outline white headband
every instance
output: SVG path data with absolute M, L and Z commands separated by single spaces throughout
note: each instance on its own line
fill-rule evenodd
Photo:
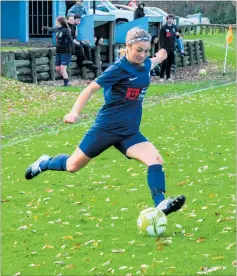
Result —
M 128 41 L 129 44 L 133 44 L 134 42 L 141 41 L 147 41 L 151 42 L 151 39 L 147 37 L 142 37 L 138 38 L 131 40 Z

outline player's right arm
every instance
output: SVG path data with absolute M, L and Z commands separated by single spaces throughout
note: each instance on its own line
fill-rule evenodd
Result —
M 86 104 L 92 95 L 102 87 L 94 81 L 88 85 L 80 94 L 77 99 L 72 109 L 64 118 L 64 122 L 67 123 L 75 123 L 82 109 Z

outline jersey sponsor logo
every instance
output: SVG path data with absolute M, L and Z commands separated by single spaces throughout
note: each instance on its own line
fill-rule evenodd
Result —
M 131 100 L 136 100 L 138 97 L 141 91 L 141 89 L 139 88 L 128 88 L 126 94 L 126 99 Z
M 130 77 L 129 80 L 130 81 L 136 80 L 138 77 Z

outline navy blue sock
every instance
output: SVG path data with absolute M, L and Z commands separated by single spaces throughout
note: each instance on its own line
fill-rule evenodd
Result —
M 63 79 L 64 83 L 64 86 L 68 86 L 69 84 L 69 80 L 67 79 Z
M 56 156 L 47 161 L 43 161 L 40 163 L 40 167 L 42 171 L 51 170 L 64 171 L 68 170 L 66 168 L 66 164 L 67 160 L 69 157 L 70 156 L 66 154 L 63 154 Z
M 162 201 L 165 199 L 164 192 L 165 194 L 165 175 L 163 171 L 162 170 L 162 165 L 158 164 L 156 164 L 148 167 L 148 175 L 147 177 L 148 185 L 151 191 L 153 202 L 154 200 L 155 207 Z

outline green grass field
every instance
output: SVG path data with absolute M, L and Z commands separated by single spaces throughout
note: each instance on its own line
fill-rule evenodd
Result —
M 1 78 L 2 118 L 2 205 L 2 254 L 1 275 L 8 275 L 77 275 L 197 275 L 202 274 L 236 276 L 235 222 L 236 204 L 235 184 L 236 180 L 235 151 L 235 101 L 236 84 L 221 86 L 226 80 L 220 75 L 218 81 L 208 81 L 177 83 L 165 85 L 152 85 L 149 89 L 144 106 L 143 120 L 141 130 L 160 151 L 165 161 L 164 165 L 167 181 L 167 197 L 185 193 L 187 201 L 182 210 L 168 217 L 168 228 L 164 235 L 158 238 L 147 237 L 138 232 L 136 222 L 139 212 L 143 209 L 153 204 L 146 181 L 146 167 L 133 160 L 129 160 L 112 148 L 102 154 L 91 162 L 86 168 L 75 174 L 60 172 L 46 172 L 31 181 L 25 181 L 24 174 L 26 167 L 43 153 L 54 156 L 60 153 L 71 153 L 92 125 L 96 112 L 103 101 L 100 91 L 93 97 L 75 125 L 65 125 L 62 121 L 63 116 L 69 111 L 81 88 L 70 88 L 65 91 L 19 83 Z M 216 52 L 210 52 L 210 59 L 217 64 L 219 47 Z M 230 57 L 234 58 L 235 52 L 230 52 Z M 196 93 L 189 93 L 200 89 L 205 89 Z M 220 86 L 215 88 L 210 87 L 214 85 Z

